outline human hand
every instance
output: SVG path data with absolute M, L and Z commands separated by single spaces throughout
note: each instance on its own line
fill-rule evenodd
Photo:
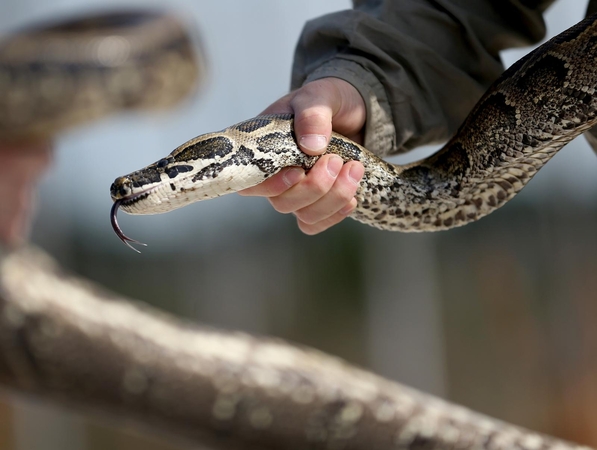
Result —
M 10 247 L 15 246 L 24 240 L 29 228 L 29 221 L 33 204 L 34 189 L 39 179 L 49 164 L 51 157 L 51 146 L 47 143 L 25 144 L 10 144 L 0 143 L 0 194 L 2 198 L 0 205 L 0 242 Z
M 275 210 L 281 213 L 293 213 L 302 232 L 311 235 L 319 233 L 340 222 L 356 208 L 355 195 L 360 181 L 364 173 L 364 167 L 360 162 L 352 161 L 343 164 L 341 157 L 331 154 L 321 157 L 307 174 L 301 167 L 285 168 L 275 175 L 254 187 L 238 192 L 242 195 L 267 197 Z M 308 155 L 319 155 L 324 153 L 333 130 L 359 143 L 363 140 L 362 132 L 366 117 L 365 103 L 357 90 L 346 81 L 336 78 L 324 78 L 309 83 L 280 99 L 264 110 L 261 114 L 294 113 L 294 128 L 300 149 Z

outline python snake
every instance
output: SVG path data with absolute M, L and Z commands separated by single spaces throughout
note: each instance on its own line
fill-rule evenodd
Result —
M 452 140 L 434 156 L 407 166 L 392 166 L 343 136 L 334 134 L 328 150 L 345 158 L 363 161 L 367 171 L 357 194 L 358 206 L 353 218 L 380 228 L 404 231 L 431 231 L 454 227 L 481 218 L 513 197 L 560 147 L 596 123 L 594 93 L 597 79 L 592 62 L 596 56 L 595 18 L 588 19 L 552 40 L 508 70 L 488 91 Z M 119 13 L 95 18 L 87 22 L 75 22 L 41 32 L 33 32 L 0 42 L 0 141 L 49 137 L 61 129 L 124 108 L 172 104 L 189 90 L 197 72 L 188 42 L 176 25 L 163 16 Z M 261 116 L 185 143 L 165 158 L 141 170 L 117 179 L 111 189 L 113 226 L 124 242 L 130 241 L 119 229 L 115 218 L 119 207 L 132 214 L 158 213 L 255 185 L 290 164 L 310 169 L 317 159 L 300 153 L 294 141 L 291 116 Z M 465 448 L 578 449 L 583 448 L 531 433 L 422 396 L 420 410 L 402 411 L 408 424 L 398 435 L 400 448 Z M 387 424 L 387 398 L 381 398 L 375 419 Z M 80 36 L 83 29 L 97 28 L 78 44 L 69 36 Z M 258 368 L 249 356 L 241 362 L 247 371 Z M 150 46 L 145 38 L 138 40 L 135 30 L 154 36 Z M 335 382 L 319 376 L 312 383 Z M 408 392 L 397 391 L 397 395 L 410 399 Z M 161 83 L 160 89 L 146 94 Z M 279 359 L 269 365 L 285 363 Z M 180 82 L 163 85 L 178 78 Z
M 594 125 L 597 119 L 597 73 L 594 62 L 597 55 L 597 24 L 594 15 L 555 37 L 513 65 L 493 84 L 474 108 L 456 134 L 443 148 L 429 158 L 404 166 L 389 164 L 346 137 L 333 133 L 327 152 L 340 155 L 344 160 L 359 160 L 365 165 L 365 174 L 356 195 L 358 206 L 350 217 L 381 229 L 412 232 L 443 230 L 463 225 L 487 215 L 513 198 L 551 157 L 568 142 Z M 250 119 L 219 132 L 202 135 L 183 144 L 166 157 L 140 170 L 116 179 L 110 190 L 114 202 L 111 214 L 113 227 L 124 243 L 137 242 L 123 235 L 115 219 L 118 207 L 131 214 L 150 214 L 163 213 L 202 200 L 216 197 L 256 185 L 287 166 L 312 167 L 318 157 L 304 155 L 296 146 L 291 115 L 268 115 Z
M 177 18 L 161 12 L 131 10 L 92 14 L 14 31 L 11 35 L 0 40 L 0 142 L 50 139 L 61 130 L 125 110 L 143 110 L 172 107 L 195 89 L 204 66 L 200 51 L 196 53 L 193 39 Z

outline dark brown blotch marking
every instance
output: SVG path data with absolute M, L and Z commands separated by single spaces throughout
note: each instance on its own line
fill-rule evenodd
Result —
M 328 151 L 335 153 L 342 157 L 345 160 L 354 160 L 359 161 L 361 158 L 361 151 L 358 146 L 350 142 L 334 137 L 332 137 L 328 146 Z
M 258 117 L 242 122 L 230 128 L 243 132 L 248 133 L 253 132 L 270 124 L 272 120 L 269 118 L 261 117 Z
M 257 149 L 260 151 L 265 153 L 270 152 L 281 153 L 289 151 L 289 143 L 293 148 L 296 147 L 296 139 L 294 135 L 291 135 L 289 140 L 288 133 L 277 131 L 275 132 L 269 133 L 257 139 Z
M 479 113 L 480 123 L 495 123 L 507 128 L 514 128 L 517 123 L 517 112 L 515 107 L 507 104 L 507 97 L 501 92 L 496 92 L 484 99 L 481 104 L 483 108 Z
M 180 173 L 188 172 L 193 170 L 193 166 L 187 165 L 175 165 L 177 166 L 173 166 L 166 169 L 165 172 L 168 176 L 170 179 L 174 178 Z
M 200 141 L 185 148 L 173 156 L 174 161 L 186 162 L 187 161 L 193 161 L 199 159 L 212 159 L 216 157 L 223 157 L 229 154 L 233 149 L 233 145 L 230 139 L 222 136 L 217 136 Z
M 241 145 L 236 153 L 231 157 L 220 163 L 214 163 L 207 166 L 201 170 L 193 177 L 192 182 L 194 182 L 208 178 L 214 178 L 227 167 L 234 165 L 238 166 L 241 165 L 248 165 L 254 157 L 254 153 L 245 146 Z
M 256 160 L 252 162 L 263 172 L 270 175 L 276 173 L 279 169 L 273 162 L 272 160 L 266 159 L 256 159 Z
M 513 186 L 508 182 L 504 180 L 497 180 L 496 183 L 506 192 L 513 188 Z
M 527 135 L 523 135 L 522 139 L 522 143 L 525 145 L 533 147 L 536 147 L 540 145 L 540 141 L 539 141 L 535 138 L 533 136 Z
M 545 54 L 540 58 L 533 62 L 517 81 L 517 86 L 524 91 L 530 91 L 527 95 L 533 95 L 532 93 L 539 91 L 543 92 L 544 86 L 549 85 L 552 90 L 562 86 L 568 73 L 569 69 L 565 67 L 566 62 L 550 54 Z
M 158 171 L 154 166 L 151 166 L 146 168 L 139 171 L 134 172 L 128 176 L 131 181 L 133 187 L 137 188 L 141 188 L 148 184 L 161 182 L 160 173 L 162 171 Z

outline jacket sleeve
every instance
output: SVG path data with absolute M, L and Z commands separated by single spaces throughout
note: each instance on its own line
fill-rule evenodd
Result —
M 541 40 L 546 33 L 542 13 L 553 0 L 353 0 L 354 9 L 327 15 L 306 23 L 298 44 L 293 65 L 292 88 L 297 88 L 307 82 L 324 77 L 339 77 L 355 86 L 367 104 L 367 120 L 365 128 L 365 146 L 380 156 L 408 151 L 418 146 L 444 141 L 452 135 L 482 94 L 503 70 L 499 55 L 502 49 L 530 45 Z

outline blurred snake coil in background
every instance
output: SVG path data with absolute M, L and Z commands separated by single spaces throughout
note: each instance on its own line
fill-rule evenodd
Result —
M 172 108 L 196 89 L 204 67 L 202 58 L 178 19 L 161 13 L 131 11 L 100 14 L 49 26 L 26 29 L 0 42 L 0 142 L 22 139 L 49 139 L 64 129 L 130 109 L 142 110 L 160 108 Z

